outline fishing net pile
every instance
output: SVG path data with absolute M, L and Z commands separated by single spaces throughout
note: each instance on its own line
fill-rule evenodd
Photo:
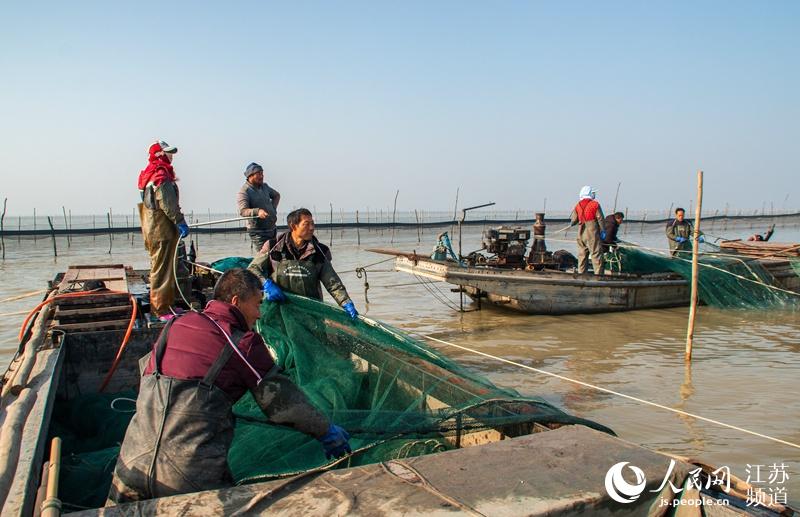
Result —
M 261 319 L 255 325 L 276 356 L 276 361 L 330 419 L 349 431 L 354 454 L 335 467 L 355 466 L 453 449 L 471 440 L 470 433 L 499 429 L 508 437 L 532 432 L 535 425 L 581 424 L 610 433 L 609 428 L 565 413 L 539 398 L 523 397 L 513 390 L 501 389 L 434 350 L 392 328 L 369 320 L 354 322 L 340 308 L 290 294 L 288 303 L 263 303 Z M 75 398 L 62 407 L 56 416 L 59 423 L 51 428 L 51 435 L 70 436 L 64 446 L 65 465 L 62 471 L 62 498 L 69 509 L 103 506 L 121 441 L 130 418 L 131 403 L 110 405 L 119 395 L 92 395 Z M 247 483 L 302 473 L 329 464 L 318 441 L 289 428 L 269 424 L 249 393 L 233 407 L 236 418 L 235 436 L 228 460 L 236 483 Z
M 312 300 L 291 295 L 287 304 L 264 304 L 257 328 L 277 356 L 277 363 L 333 421 L 349 431 L 354 454 L 345 465 L 354 466 L 450 449 L 472 432 L 502 427 L 510 435 L 530 433 L 534 424 L 582 424 L 610 432 L 606 427 L 567 414 L 539 398 L 526 398 L 511 390 L 499 388 L 432 349 L 390 327 L 366 321 L 354 322 L 340 309 Z M 229 455 L 229 464 L 237 481 L 244 482 L 303 472 L 327 464 L 319 443 L 300 433 L 268 424 L 252 398 L 248 394 L 233 408 L 237 418 L 236 437 Z
M 699 255 L 698 293 L 701 301 L 708 305 L 721 308 L 765 309 L 792 306 L 797 303 L 798 297 L 786 291 L 774 276 L 759 262 L 751 258 L 727 257 L 719 252 Z M 609 257 L 614 269 L 625 273 L 642 274 L 665 272 L 675 272 L 689 281 L 692 276 L 692 266 L 690 253 L 686 258 L 675 258 L 648 251 L 639 247 L 621 246 Z M 800 272 L 800 263 L 790 260 L 788 271 Z

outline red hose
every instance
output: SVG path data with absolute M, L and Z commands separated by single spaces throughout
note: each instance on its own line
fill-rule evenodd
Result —
M 29 322 L 43 307 L 56 300 L 68 298 L 75 298 L 85 296 L 112 295 L 128 295 L 132 306 L 131 317 L 125 335 L 110 369 L 98 391 L 103 392 L 117 368 L 122 355 L 126 347 L 134 326 L 135 321 L 137 314 L 137 306 L 135 298 L 130 293 L 119 291 L 104 290 L 99 292 L 79 292 L 59 294 L 48 298 L 39 304 L 26 316 L 19 333 L 19 341 L 21 342 Z

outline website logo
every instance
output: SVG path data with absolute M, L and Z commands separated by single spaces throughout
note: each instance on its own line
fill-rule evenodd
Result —
M 636 480 L 635 484 L 628 483 L 623 477 L 623 469 L 628 466 L 628 462 L 619 462 L 611 467 L 608 471 L 605 477 L 605 487 L 607 492 L 612 499 L 623 504 L 631 503 L 637 500 L 645 488 L 646 481 L 644 473 L 641 469 L 633 465 L 628 467 L 634 474 Z

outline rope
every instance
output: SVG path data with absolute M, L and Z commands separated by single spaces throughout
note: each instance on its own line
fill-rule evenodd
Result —
M 460 345 L 455 344 L 430 336 L 411 331 L 407 331 L 427 339 L 433 341 L 502 362 L 524 369 L 529 370 L 606 393 L 614 395 L 681 415 L 686 416 L 745 433 L 795 448 L 800 449 L 800 444 L 794 443 L 753 431 L 719 421 L 639 398 L 594 385 L 581 381 L 557 374 L 549 372 L 476 350 Z
M 4 299 L 0 300 L 0 303 L 8 302 L 18 300 L 39 294 L 43 294 L 47 292 L 46 290 L 38 290 L 36 291 L 35 291 L 20 295 L 11 297 Z

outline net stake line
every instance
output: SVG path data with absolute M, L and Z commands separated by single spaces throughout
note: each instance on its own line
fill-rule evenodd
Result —
M 412 333 L 429 340 L 456 348 L 525 369 L 610 394 L 685 416 L 693 418 L 765 439 L 795 448 L 800 449 L 800 444 L 790 442 L 719 421 L 698 415 L 646 400 L 574 379 L 519 363 L 513 361 L 439 339 L 432 336 L 418 333 L 413 331 L 407 330 L 407 332 Z

